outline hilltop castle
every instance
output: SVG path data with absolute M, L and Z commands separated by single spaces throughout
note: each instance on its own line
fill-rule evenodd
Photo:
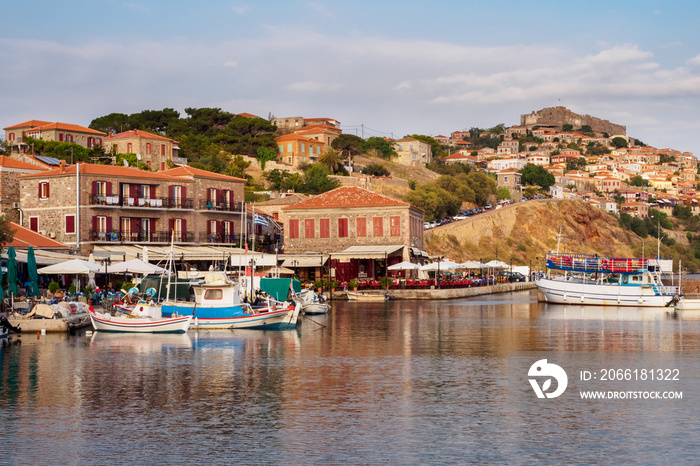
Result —
M 545 108 L 536 112 L 534 111 L 530 114 L 521 115 L 521 126 L 526 127 L 530 129 L 535 126 L 544 127 L 549 127 L 559 129 L 565 124 L 571 124 L 576 129 L 586 125 L 590 126 L 593 131 L 613 135 L 626 135 L 626 126 L 612 123 L 610 121 L 601 119 L 587 115 L 579 115 L 562 106 Z

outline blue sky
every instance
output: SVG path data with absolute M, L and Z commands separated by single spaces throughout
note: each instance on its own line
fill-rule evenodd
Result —
M 5 0 L 0 33 L 0 126 L 5 127 L 31 118 L 88 125 L 92 119 L 114 112 L 127 113 L 171 107 L 182 112 L 188 107 L 218 107 L 234 113 L 247 112 L 261 115 L 338 118 L 346 132 L 365 131 L 364 136 L 446 135 L 455 130 L 519 123 L 519 115 L 557 104 L 627 126 L 628 134 L 656 147 L 700 153 L 700 2 L 602 1 L 575 2 L 463 1 L 408 2 L 404 1 L 258 1 L 252 2 L 103 0 L 18 2 Z

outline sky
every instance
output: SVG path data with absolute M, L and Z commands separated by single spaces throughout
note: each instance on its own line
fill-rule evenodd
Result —
M 32 2 L 3 0 L 0 38 L 0 124 L 2 128 L 32 119 L 88 125 L 95 118 L 109 114 L 173 108 L 184 114 L 184 108 L 217 107 L 229 112 L 281 117 L 335 118 L 347 134 L 401 138 L 407 134 L 447 135 L 456 130 L 518 124 L 522 114 L 557 105 L 627 126 L 627 134 L 651 146 L 700 153 L 700 1 L 500 1 L 290 0 L 286 1 L 82 0 L 37 0 Z

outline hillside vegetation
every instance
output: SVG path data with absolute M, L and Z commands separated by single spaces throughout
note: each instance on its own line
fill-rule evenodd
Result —
M 538 270 L 538 263 L 544 266 L 544 258 L 548 250 L 556 250 L 559 227 L 564 238 L 560 246 L 560 252 L 597 254 L 622 257 L 641 256 L 652 257 L 656 255 L 657 241 L 650 237 L 643 240 L 635 234 L 620 227 L 618 218 L 581 201 L 571 200 L 540 200 L 520 203 L 426 232 L 426 251 L 432 255 L 444 255 L 457 262 L 481 259 L 485 262 L 496 258 L 509 263 L 512 258 L 513 265 L 530 265 L 531 260 L 533 269 Z M 676 244 L 671 247 L 661 246 L 661 257 L 682 259 L 684 268 L 692 272 L 697 270 L 697 265 L 683 245 Z

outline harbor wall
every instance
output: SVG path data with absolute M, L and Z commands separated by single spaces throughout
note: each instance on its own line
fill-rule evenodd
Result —
M 535 289 L 536 287 L 535 282 L 516 282 L 477 287 L 441 289 L 389 289 L 389 293 L 394 299 L 405 300 L 439 300 L 463 298 L 482 295 L 502 293 Z M 345 291 L 335 291 L 331 293 L 324 293 L 329 299 L 347 300 L 347 295 Z M 383 291 L 378 291 L 370 292 L 378 294 Z

